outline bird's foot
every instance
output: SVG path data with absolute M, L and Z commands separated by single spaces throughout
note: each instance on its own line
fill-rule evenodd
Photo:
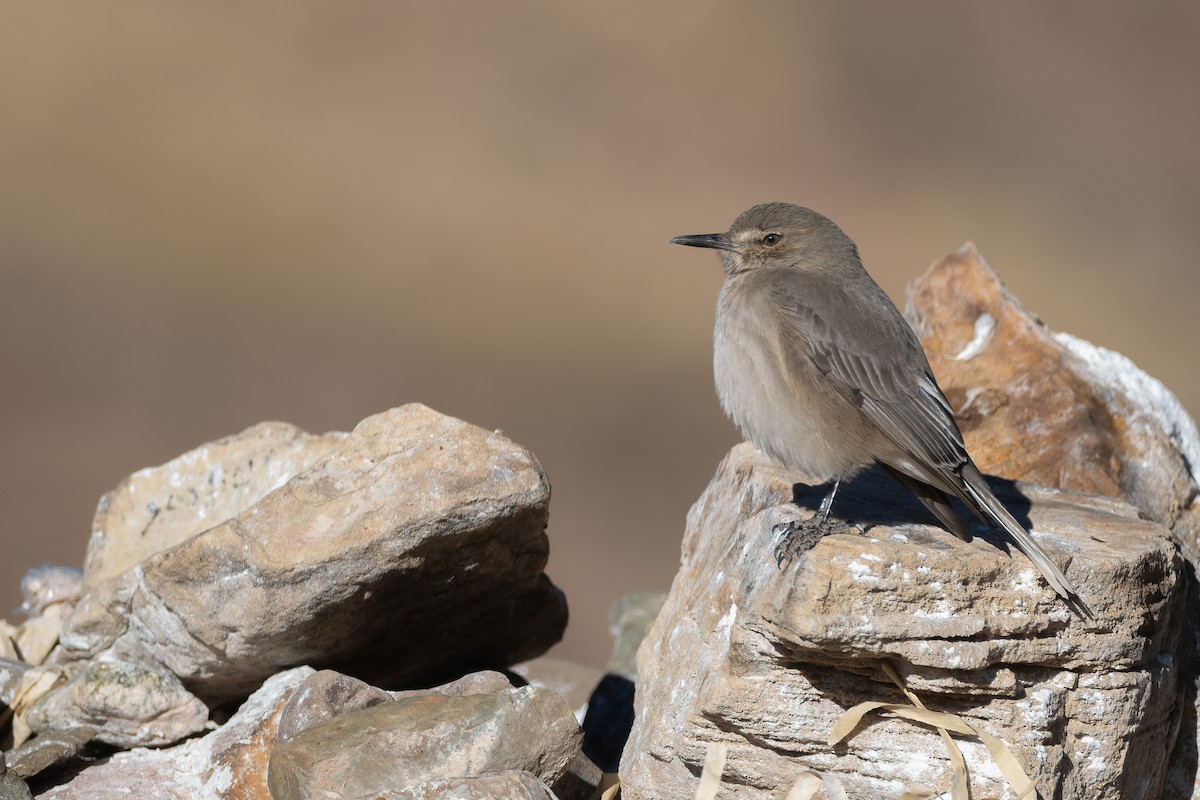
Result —
M 775 545 L 773 553 L 779 569 L 783 570 L 818 543 L 824 536 L 851 527 L 844 522 L 825 519 L 815 518 L 801 521 L 793 520 L 773 526 L 772 531 L 775 538 Z

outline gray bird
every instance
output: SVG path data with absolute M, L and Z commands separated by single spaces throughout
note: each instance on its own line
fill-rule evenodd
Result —
M 888 296 L 864 269 L 853 241 L 833 221 L 807 208 L 783 203 L 757 205 L 740 215 L 726 233 L 680 236 L 671 243 L 718 250 L 726 275 L 718 300 L 714 336 L 714 376 L 721 405 L 746 438 L 779 462 L 831 482 L 812 526 L 823 533 L 839 483 L 876 462 L 913 493 L 950 531 L 969 542 L 971 535 L 947 498 L 956 496 L 984 522 L 1001 531 L 1036 566 L 1052 589 L 1075 609 L 1088 611 L 1062 571 L 996 498 L 968 454 L 950 406 L 936 381 L 917 337 Z M 805 539 L 793 522 L 781 530 L 775 558 L 789 561 Z

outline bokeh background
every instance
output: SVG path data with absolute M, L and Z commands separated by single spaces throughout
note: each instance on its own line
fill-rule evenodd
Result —
M 1126 354 L 1200 411 L 1200 379 L 1194 366 L 1200 225 L 1200 5 L 1088 3 L 551 2 L 166 3 L 134 0 L 119 4 L 5 4 L 0 25 L 0 612 L 18 605 L 18 576 L 37 563 L 81 564 L 96 499 L 130 472 L 269 418 L 317 431 L 351 428 L 361 417 L 411 400 L 504 432 L 539 455 L 553 480 L 550 574 L 572 603 L 572 625 L 556 654 L 601 666 L 608 652 L 607 605 L 623 592 L 670 584 L 686 512 L 735 438 L 710 388 L 710 321 L 721 275 L 714 255 L 666 244 L 671 235 L 721 230 L 749 204 L 776 199 L 805 203 L 835 218 L 858 242 L 868 268 L 901 304 L 905 282 L 971 238 L 1012 290 L 1049 324 Z

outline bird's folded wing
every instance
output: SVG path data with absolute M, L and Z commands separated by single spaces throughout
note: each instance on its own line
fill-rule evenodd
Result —
M 878 353 L 865 352 L 862 346 L 857 347 L 825 321 L 816 311 L 793 296 L 782 312 L 784 345 L 789 357 L 807 359 L 828 378 L 832 386 L 857 405 L 868 418 L 916 461 L 937 471 L 955 471 L 970 460 L 949 405 L 934 379 L 914 334 L 909 330 L 890 332 L 905 340 L 893 342 L 885 351 L 896 356 L 894 360 L 884 361 Z M 872 345 L 873 341 L 866 338 L 865 344 Z

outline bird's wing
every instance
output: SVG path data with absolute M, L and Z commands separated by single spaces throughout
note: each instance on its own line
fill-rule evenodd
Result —
M 781 312 L 784 345 L 791 358 L 804 358 L 827 377 L 831 385 L 860 408 L 867 417 L 918 463 L 936 472 L 957 470 L 970 461 L 949 404 L 935 382 L 918 340 L 898 312 L 882 317 L 862 318 L 858 308 L 850 304 L 823 302 L 822 307 L 834 308 L 839 327 L 835 327 L 796 291 L 777 295 L 776 306 Z M 843 331 L 855 331 L 854 341 Z
M 835 329 L 814 308 L 815 302 L 799 298 L 793 286 L 774 297 L 781 313 L 784 346 L 791 358 L 805 358 L 912 459 L 907 464 L 893 463 L 884 465 L 934 487 L 932 495 L 920 487 L 910 489 L 942 519 L 939 504 L 930 505 L 929 496 L 949 509 L 942 491 L 957 496 L 983 520 L 1005 532 L 1016 547 L 1034 563 L 1055 592 L 1086 617 L 1092 615 L 1064 573 L 994 495 L 970 459 L 948 402 L 934 379 L 917 337 L 890 303 L 883 307 L 893 313 L 878 314 L 878 302 L 866 310 L 834 295 L 825 286 L 826 295 L 818 300 L 831 316 L 835 314 L 839 327 Z M 966 528 L 950 524 L 950 529 L 961 535 Z

